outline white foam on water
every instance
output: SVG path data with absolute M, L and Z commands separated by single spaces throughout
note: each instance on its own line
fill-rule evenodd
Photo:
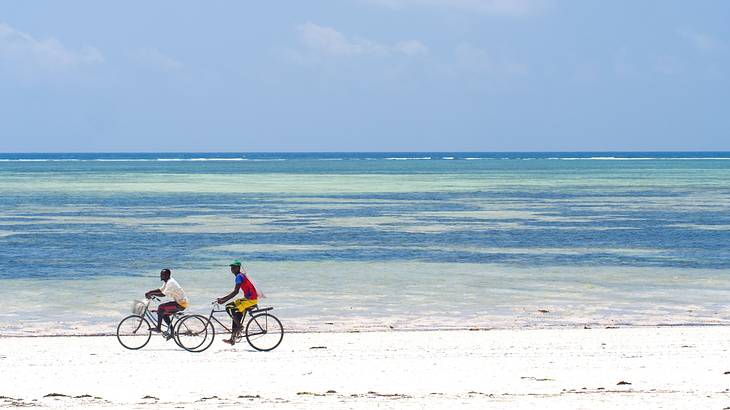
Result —
M 190 161 L 242 161 L 245 159 L 243 158 L 191 158 Z

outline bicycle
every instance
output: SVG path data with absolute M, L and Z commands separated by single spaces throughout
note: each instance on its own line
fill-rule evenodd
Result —
M 152 327 L 149 322 L 156 323 L 157 319 L 153 314 L 157 310 L 150 310 L 149 306 L 152 300 L 161 301 L 156 297 L 152 297 L 143 302 L 135 302 L 133 309 L 133 314 L 122 319 L 118 325 L 116 335 L 119 342 L 122 346 L 130 350 L 138 350 L 147 345 L 151 338 L 152 332 Z M 172 338 L 178 346 L 183 347 L 177 335 L 176 327 L 178 327 L 185 315 L 183 311 L 174 313 L 170 318 L 173 326 L 168 326 L 164 320 L 162 325 L 165 331 L 159 333 L 168 340 Z
M 214 341 L 216 332 L 213 320 L 226 331 L 223 333 L 231 333 L 236 342 L 241 342 L 244 336 L 251 347 L 259 351 L 270 351 L 276 348 L 283 339 L 284 330 L 280 320 L 270 313 L 273 307 L 259 308 L 255 304 L 244 311 L 240 323 L 243 324 L 247 314 L 249 318 L 242 335 L 240 328 L 236 334 L 217 318 L 214 314 L 226 312 L 215 300 L 210 313 L 207 317 L 202 315 L 190 315 L 183 318 L 178 322 L 178 329 L 183 328 L 190 331 L 185 334 L 185 338 L 180 340 L 181 348 L 191 352 L 202 352 L 209 348 Z

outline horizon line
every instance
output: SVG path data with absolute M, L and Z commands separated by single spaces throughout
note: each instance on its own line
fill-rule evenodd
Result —
M 221 154 L 348 154 L 371 153 L 375 154 L 384 153 L 496 153 L 500 154 L 519 153 L 730 153 L 730 149 L 726 150 L 501 150 L 493 151 L 475 150 L 441 151 L 437 150 L 423 151 L 402 151 L 398 150 L 366 151 L 331 151 L 327 150 L 323 151 L 209 151 L 205 150 L 197 151 L 182 151 L 178 150 L 166 151 L 50 151 L 0 151 L 0 155 L 15 154 L 164 154 L 190 154 L 194 153 Z

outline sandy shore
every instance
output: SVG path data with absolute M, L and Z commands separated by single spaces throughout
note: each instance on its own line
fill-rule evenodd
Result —
M 287 334 L 280 348 L 270 353 L 255 352 L 245 343 L 232 348 L 216 340 L 214 347 L 201 354 L 188 353 L 157 336 L 141 351 L 124 350 L 114 337 L 48 337 L 0 338 L 0 406 L 88 407 L 169 408 L 248 407 L 285 409 L 322 407 L 353 408 L 447 408 L 458 407 L 487 408 L 722 408 L 730 407 L 730 327 L 673 327 L 665 328 L 577 329 Z

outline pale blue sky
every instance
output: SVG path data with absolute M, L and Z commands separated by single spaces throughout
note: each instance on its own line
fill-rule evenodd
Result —
M 0 151 L 394 151 L 667 150 L 730 150 L 730 1 L 456 0 L 353 0 L 290 2 L 72 1 L 0 1 Z

